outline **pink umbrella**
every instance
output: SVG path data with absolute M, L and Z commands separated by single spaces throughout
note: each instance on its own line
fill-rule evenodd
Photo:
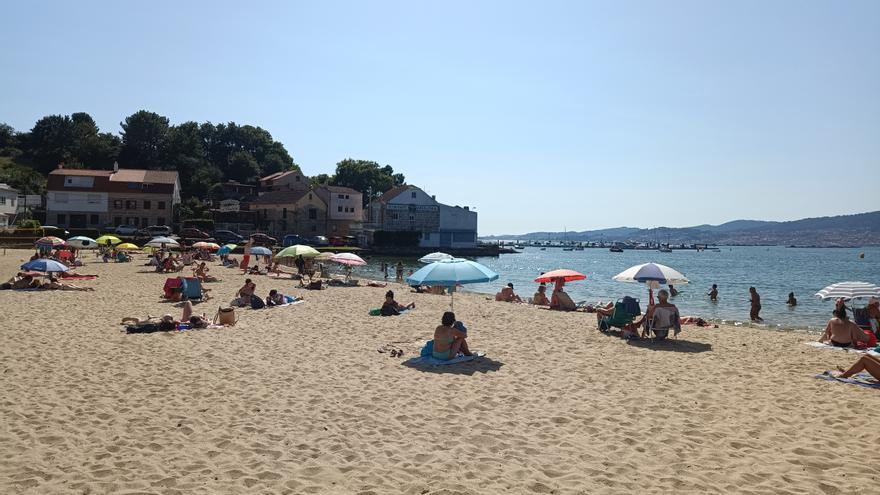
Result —
M 350 266 L 358 266 L 365 265 L 367 262 L 355 254 L 351 253 L 341 253 L 335 255 L 330 258 L 330 262 L 331 261 L 345 265 Z

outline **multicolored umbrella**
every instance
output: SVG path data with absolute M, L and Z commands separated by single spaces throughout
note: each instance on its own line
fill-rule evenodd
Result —
M 64 240 L 54 236 L 47 236 L 39 239 L 35 242 L 36 246 L 42 249 L 50 249 L 62 246 L 64 246 L 65 242 Z
M 686 284 L 690 281 L 683 274 L 665 265 L 652 263 L 647 263 L 634 266 L 613 277 L 615 281 L 634 283 L 644 283 L 649 289 L 649 304 L 653 304 L 653 289 L 660 288 L 661 285 L 679 285 Z
M 880 287 L 870 283 L 864 282 L 841 282 L 830 285 L 815 294 L 818 298 L 823 300 L 832 299 L 842 299 L 846 301 L 863 298 L 866 299 L 873 297 L 880 297 Z
M 145 244 L 145 246 L 154 247 L 179 247 L 179 243 L 175 240 L 168 237 L 156 237 Z
M 227 244 L 223 246 L 218 250 L 218 254 L 222 255 L 227 254 L 234 250 L 238 247 L 236 244 Z
M 305 258 L 316 257 L 321 253 L 310 246 L 302 245 L 292 245 L 280 251 L 275 257 L 296 257 L 301 256 Z
M 41 259 L 33 260 L 21 265 L 21 269 L 27 271 L 54 272 L 66 272 L 70 269 L 65 265 L 54 260 L 42 258 Z

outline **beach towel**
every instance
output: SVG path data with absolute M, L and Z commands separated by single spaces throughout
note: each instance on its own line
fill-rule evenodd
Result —
M 412 358 L 404 362 L 404 364 L 412 366 L 440 366 L 457 364 L 474 360 L 485 355 L 485 353 L 477 351 L 473 351 L 471 356 L 459 355 L 450 360 L 442 360 L 434 358 L 431 356 L 421 356 Z
M 880 389 L 880 383 L 869 374 L 864 371 L 849 378 L 840 378 L 833 376 L 831 371 L 827 371 L 821 374 L 815 375 L 815 378 L 832 381 L 856 385 L 868 388 Z
M 299 300 L 294 300 L 296 301 L 290 300 L 289 301 L 283 304 L 270 305 L 266 307 L 287 307 L 300 304 L 305 302 L 305 301 L 301 299 Z
M 876 351 L 880 347 L 873 349 L 857 349 L 853 347 L 839 347 L 824 343 L 816 341 L 806 342 L 805 344 L 811 347 L 819 348 L 824 349 L 839 350 L 856 353 L 860 354 L 865 353 L 880 357 L 880 352 Z

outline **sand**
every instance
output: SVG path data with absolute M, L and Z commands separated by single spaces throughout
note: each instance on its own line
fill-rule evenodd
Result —
M 596 332 L 594 315 L 554 313 L 532 307 L 494 302 L 475 294 L 456 295 L 456 314 L 469 326 L 471 347 L 488 353 L 476 362 L 425 370 L 402 365 L 433 332 L 449 297 L 415 294 L 396 286 L 401 303 L 416 302 L 417 310 L 395 318 L 368 317 L 368 308 L 380 305 L 384 288 L 337 288 L 309 292 L 293 288 L 294 282 L 255 277 L 260 295 L 272 288 L 307 297 L 306 304 L 239 313 L 240 323 L 233 328 L 126 336 L 117 323 L 123 316 L 180 312 L 172 304 L 159 301 L 165 275 L 149 273 L 139 264 L 90 263 L 78 271 L 99 274 L 99 280 L 75 283 L 96 288 L 95 292 L 0 292 L 4 312 L 0 334 L 0 493 L 394 493 L 417 494 L 488 493 L 868 493 L 878 486 L 877 454 L 880 395 L 879 391 L 812 378 L 816 373 L 855 361 L 855 354 L 806 347 L 807 334 L 746 328 L 686 329 L 674 345 L 634 345 Z M 229 269 L 212 267 L 223 281 L 209 285 L 216 298 L 195 308 L 211 315 L 230 299 L 244 277 Z M 11 250 L 0 256 L 0 275 L 10 276 L 29 252 Z M 376 350 L 393 342 L 408 353 L 401 359 Z

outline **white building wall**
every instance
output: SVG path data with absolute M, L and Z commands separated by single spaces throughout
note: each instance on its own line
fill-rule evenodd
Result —
M 439 219 L 440 223 L 440 230 L 467 231 L 477 231 L 477 212 L 466 210 L 462 207 L 456 207 L 440 204 L 440 215 Z
M 49 191 L 47 194 L 47 212 L 64 212 L 69 211 L 73 212 L 106 213 L 108 210 L 108 193 L 100 192 L 58 191 Z
M 431 196 L 420 189 L 414 187 L 406 190 L 399 194 L 387 202 L 390 204 L 398 204 L 424 206 L 433 205 L 438 205 L 437 201 Z
M 11 216 L 15 214 L 18 203 L 18 192 L 13 190 L 0 189 L 0 214 L 6 214 Z
M 328 215 L 331 220 L 342 220 L 361 221 L 363 217 L 362 194 L 357 194 L 330 192 L 329 201 L 329 206 Z M 343 198 L 339 198 L 340 194 Z M 349 196 L 346 198 L 343 196 Z

